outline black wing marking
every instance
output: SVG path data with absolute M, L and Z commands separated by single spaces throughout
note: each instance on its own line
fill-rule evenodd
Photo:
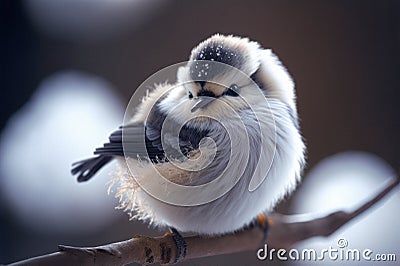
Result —
M 94 154 L 99 156 L 74 163 L 71 171 L 73 175 L 78 174 L 78 181 L 80 182 L 89 180 L 93 175 L 116 156 L 128 156 L 132 158 L 148 158 L 154 163 L 158 163 L 161 161 L 167 161 L 161 139 L 162 128 L 166 115 L 162 113 L 156 105 L 152 111 L 150 116 L 146 122 L 146 126 L 143 124 L 133 124 L 121 126 L 118 130 L 114 131 L 109 137 L 109 142 L 100 147 L 95 150 Z M 184 124 L 179 134 L 179 149 L 185 156 L 192 150 L 198 149 L 200 140 L 208 135 L 208 130 L 199 130 L 194 127 L 190 127 Z M 181 128 L 177 123 L 176 127 Z M 165 140 L 169 144 L 167 139 Z M 173 147 L 175 150 L 177 147 Z
M 116 156 L 124 156 L 124 147 L 125 149 L 125 154 L 134 158 L 141 157 L 149 158 L 154 162 L 164 157 L 164 153 L 161 146 L 158 143 L 158 138 L 153 135 L 151 139 L 146 136 L 145 131 L 146 131 L 143 125 L 136 124 L 122 127 L 112 133 L 109 138 L 109 142 L 104 144 L 103 147 L 95 149 L 94 154 L 98 156 L 76 162 L 72 166 L 71 173 L 74 175 L 78 175 L 77 178 L 78 182 L 83 182 L 88 180 L 96 174 L 99 170 Z M 124 140 L 124 146 L 122 145 Z
M 157 163 L 161 161 L 168 161 L 165 155 L 165 151 L 161 139 L 161 129 L 156 129 L 149 126 L 144 127 L 143 125 L 131 125 L 127 126 L 122 126 L 111 134 L 109 138 L 110 142 L 104 144 L 104 146 L 95 150 L 94 154 L 98 155 L 113 156 L 128 156 L 132 158 L 149 158 L 153 163 Z M 204 130 L 197 130 L 187 126 L 183 126 L 179 134 L 179 148 L 183 155 L 186 155 L 193 150 L 198 149 L 200 140 L 207 135 L 208 131 Z M 164 142 L 165 145 L 170 144 L 167 138 Z
M 152 109 L 145 125 L 143 124 L 134 124 L 126 125 L 113 132 L 109 138 L 110 142 L 105 144 L 104 147 L 96 149 L 95 154 L 111 156 L 128 156 L 134 158 L 140 157 L 145 158 L 149 158 L 153 163 L 157 163 L 161 161 L 168 161 L 165 155 L 165 149 L 168 149 L 168 155 L 170 155 L 179 149 L 185 156 L 191 151 L 198 148 L 200 140 L 208 134 L 208 130 L 199 130 L 186 124 L 182 126 L 176 123 L 176 125 L 170 124 L 166 127 L 164 126 L 165 131 L 169 128 L 173 130 L 177 128 L 181 128 L 178 139 L 179 147 L 172 147 L 169 144 L 174 142 L 168 140 L 168 132 L 165 132 L 164 139 L 164 144 L 170 147 L 163 147 L 162 142 L 161 134 L 164 122 L 167 116 L 167 114 L 160 109 L 159 105 L 155 105 Z M 168 123 L 174 123 L 170 119 Z M 180 155 L 176 153 L 178 157 Z
M 73 163 L 73 167 L 70 172 L 74 175 L 78 174 L 77 178 L 78 182 L 83 182 L 88 180 L 99 170 L 105 165 L 113 159 L 113 157 L 111 156 L 105 156 L 101 155 L 101 156 L 94 157 L 80 161 Z
M 145 128 L 143 124 L 131 124 L 133 125 L 122 126 L 111 134 L 109 138 L 110 143 L 105 143 L 104 146 L 95 150 L 94 154 L 98 155 L 115 156 L 123 156 L 125 155 L 134 158 L 140 157 L 144 158 L 148 158 L 154 162 L 164 159 L 164 152 L 162 148 L 160 131 L 157 136 L 153 131 L 155 130 L 146 126 Z M 148 133 L 150 130 L 151 134 Z

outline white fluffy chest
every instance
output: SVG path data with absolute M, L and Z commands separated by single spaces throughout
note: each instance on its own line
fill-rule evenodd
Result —
M 155 166 L 150 163 L 144 162 L 139 163 L 132 160 L 130 170 L 119 178 L 120 184 L 119 195 L 123 195 L 123 205 L 136 214 L 136 218 L 149 220 L 157 225 L 172 226 L 181 231 L 190 231 L 202 234 L 213 235 L 231 232 L 240 228 L 251 222 L 258 214 L 270 210 L 280 199 L 293 190 L 300 176 L 303 161 L 304 145 L 298 132 L 293 124 L 287 111 L 281 103 L 271 101 L 271 115 L 261 107 L 255 113 L 260 114 L 256 120 L 254 115 L 243 113 L 240 119 L 233 119 L 212 128 L 207 139 L 199 149 L 200 155 L 195 158 L 205 160 L 205 164 L 195 160 L 178 163 L 165 162 Z M 176 189 L 167 185 L 171 181 L 188 187 L 179 186 L 184 190 Z M 146 184 L 159 189 L 157 193 L 151 192 L 146 188 Z M 196 171 L 188 171 L 186 167 L 199 167 L 203 167 Z M 164 178 L 148 178 L 157 175 Z M 144 181 L 138 186 L 138 179 Z

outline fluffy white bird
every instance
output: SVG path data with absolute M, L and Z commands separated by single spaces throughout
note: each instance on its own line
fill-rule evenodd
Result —
M 120 184 L 117 193 L 126 209 L 133 211 L 136 218 L 149 221 L 158 226 L 169 226 L 177 234 L 176 243 L 182 255 L 186 253 L 186 247 L 176 230 L 183 232 L 194 232 L 201 235 L 218 235 L 230 233 L 249 225 L 261 214 L 268 212 L 286 195 L 294 190 L 300 179 L 305 159 L 305 147 L 299 129 L 294 84 L 290 76 L 277 57 L 271 50 L 261 48 L 259 44 L 246 38 L 216 34 L 201 43 L 192 50 L 189 61 L 177 71 L 177 83 L 157 85 L 144 99 L 129 122 L 111 134 L 110 141 L 94 152 L 99 156 L 75 163 L 72 174 L 78 174 L 78 181 L 87 181 L 103 166 L 114 158 L 118 159 L 122 165 L 129 165 L 115 177 Z

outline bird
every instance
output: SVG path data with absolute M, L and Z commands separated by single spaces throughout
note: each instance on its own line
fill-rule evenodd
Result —
M 165 82 L 154 85 L 146 94 L 130 116 L 125 119 L 123 125 L 109 135 L 109 142 L 96 149 L 94 157 L 74 163 L 71 172 L 81 182 L 89 180 L 105 165 L 115 159 L 121 167 L 113 179 L 120 183 L 116 195 L 120 197 L 123 208 L 133 213 L 135 219 L 147 221 L 154 226 L 170 227 L 179 251 L 175 262 L 186 255 L 187 246 L 180 233 L 191 232 L 199 235 L 210 236 L 229 234 L 245 228 L 266 215 L 286 196 L 293 192 L 300 180 L 305 163 L 306 147 L 300 129 L 296 103 L 295 84 L 289 73 L 272 49 L 265 49 L 257 42 L 241 36 L 214 34 L 193 48 L 187 61 L 175 68 L 176 81 L 172 83 Z

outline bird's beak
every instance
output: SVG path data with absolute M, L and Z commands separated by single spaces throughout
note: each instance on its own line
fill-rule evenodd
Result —
M 201 108 L 205 108 L 208 105 L 217 98 L 211 97 L 206 97 L 202 96 L 198 98 L 196 103 L 195 103 L 191 109 L 191 112 L 195 112 L 197 110 Z

